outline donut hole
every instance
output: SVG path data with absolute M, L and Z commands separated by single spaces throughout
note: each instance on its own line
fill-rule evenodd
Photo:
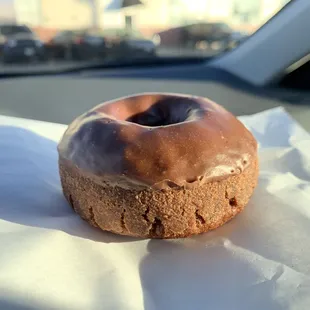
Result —
M 169 97 L 160 100 L 156 102 L 150 107 L 146 110 L 142 112 L 129 116 L 126 121 L 144 126 L 155 127 L 166 126 L 181 123 L 183 122 L 197 119 L 203 111 L 199 103 L 197 103 L 194 99 L 179 97 Z
M 231 198 L 229 200 L 229 205 L 232 207 L 237 207 L 238 206 L 237 201 L 235 197 Z
M 186 182 L 190 184 L 191 183 L 193 183 L 197 181 L 197 177 L 192 177 L 194 178 L 188 178 L 187 177 Z
M 200 225 L 204 225 L 206 222 L 206 221 L 203 216 L 199 213 L 199 210 L 196 210 L 195 215 L 196 219 L 196 223 L 197 221 Z
M 160 236 L 163 234 L 164 234 L 164 225 L 162 223 L 161 219 L 155 217 L 150 228 L 149 234 L 153 237 Z
M 167 181 L 167 183 L 166 183 L 168 187 L 172 189 L 179 188 L 179 186 L 175 183 L 171 181 Z

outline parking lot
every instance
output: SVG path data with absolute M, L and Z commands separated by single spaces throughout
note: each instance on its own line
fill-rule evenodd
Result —
M 29 70 L 34 71 L 50 70 L 55 71 L 66 69 L 74 68 L 77 64 L 81 65 L 90 63 L 89 62 L 63 61 L 53 62 L 55 61 L 49 61 L 42 63 L 38 63 L 32 64 L 34 63 L 14 64 L 0 64 L 0 73 L 4 74 L 6 73 L 11 73 L 25 71 Z M 203 56 L 207 57 L 216 54 L 214 51 L 198 50 L 179 48 L 160 48 L 156 51 L 158 56 L 167 57 L 186 57 L 195 56 L 199 57 Z

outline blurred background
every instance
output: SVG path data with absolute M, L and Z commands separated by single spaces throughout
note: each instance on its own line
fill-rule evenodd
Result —
M 51 66 L 97 61 L 109 63 L 128 61 L 134 62 L 139 59 L 165 57 L 210 57 L 232 48 L 234 48 L 260 27 L 286 4 L 289 0 L 52 0 L 0 0 L 0 66 L 10 68 L 26 65 Z

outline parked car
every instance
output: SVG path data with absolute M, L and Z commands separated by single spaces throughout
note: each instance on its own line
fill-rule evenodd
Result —
M 0 57 L 3 62 L 6 63 L 37 61 L 41 61 L 45 60 L 45 55 L 44 46 L 41 40 L 33 33 L 29 27 L 23 25 L 9 24 L 0 24 Z
M 108 47 L 114 51 L 110 53 L 116 57 L 124 57 L 131 58 L 147 56 L 155 56 L 158 44 L 158 41 L 146 37 L 136 29 L 107 29 L 102 32 L 106 40 Z
M 196 23 L 173 28 L 158 33 L 155 35 L 160 37 L 161 45 L 166 46 L 172 46 L 192 48 L 203 48 L 220 49 L 224 49 L 237 40 L 236 39 L 237 37 L 239 41 L 239 39 L 244 36 L 240 33 L 231 29 L 228 25 L 224 23 L 219 22 L 217 23 Z
M 99 31 L 91 30 L 68 30 L 57 33 L 46 45 L 47 53 L 49 58 L 53 59 L 76 60 L 89 60 L 99 58 L 104 58 L 106 55 L 106 47 L 105 40 Z
M 237 45 L 244 41 L 245 39 L 249 37 L 249 34 L 245 32 L 235 31 L 231 34 L 231 43 L 232 47 L 236 47 L 234 46 Z

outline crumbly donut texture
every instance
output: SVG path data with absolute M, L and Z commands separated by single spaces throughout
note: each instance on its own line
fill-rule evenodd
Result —
M 180 188 L 165 190 L 129 190 L 116 186 L 112 187 L 108 185 L 98 184 L 65 159 L 59 158 L 61 180 L 65 197 L 75 211 L 85 220 L 95 227 L 118 234 L 147 238 L 180 238 L 209 231 L 222 225 L 234 217 L 243 210 L 250 198 L 257 183 L 258 173 L 258 159 L 254 159 L 249 167 L 240 174 L 231 176 L 222 180 L 207 183 L 192 189 L 184 189 Z

